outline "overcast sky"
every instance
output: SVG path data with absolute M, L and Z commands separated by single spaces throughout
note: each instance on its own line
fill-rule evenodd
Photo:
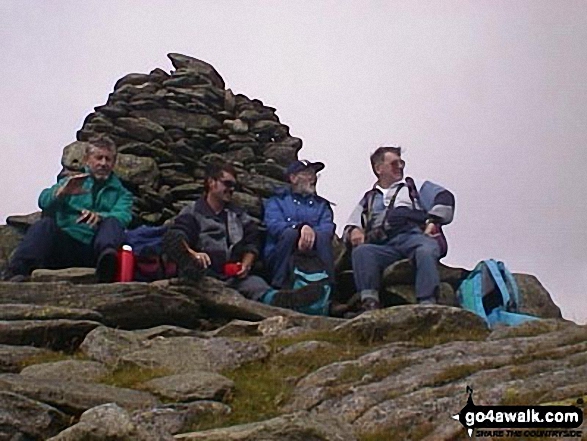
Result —
M 477 261 L 490 257 L 502 260 L 514 271 L 535 274 L 552 295 L 566 318 L 587 323 L 587 237 L 586 178 L 587 160 L 587 2 L 582 0 L 392 1 L 284 1 L 211 1 L 0 0 L 0 223 L 9 215 L 35 211 L 38 193 L 54 181 L 63 147 L 76 139 L 74 135 L 94 106 L 104 104 L 117 79 L 131 72 L 147 73 L 155 68 L 173 69 L 165 54 L 178 51 L 213 64 L 232 90 L 276 108 L 279 118 L 305 143 L 299 157 L 327 163 L 319 181 L 319 192 L 336 203 L 335 220 L 341 228 L 354 205 L 374 181 L 367 157 L 379 144 L 396 143 L 404 146 L 407 175 L 436 181 L 455 192 L 457 203 L 456 220 L 446 229 L 450 249 L 446 264 L 472 268 Z

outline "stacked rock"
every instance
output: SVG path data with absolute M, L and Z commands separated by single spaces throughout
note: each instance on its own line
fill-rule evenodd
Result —
M 114 140 L 119 151 L 116 172 L 135 197 L 133 209 L 134 224 L 160 224 L 177 214 L 185 205 L 199 197 L 203 191 L 204 168 L 210 161 L 221 160 L 228 161 L 237 169 L 240 186 L 233 199 L 258 220 L 262 215 L 262 198 L 270 196 L 276 186 L 283 185 L 285 165 L 296 159 L 303 140 L 290 136 L 288 126 L 280 123 L 274 108 L 266 106 L 258 99 L 252 99 L 225 88 L 224 80 L 210 64 L 185 55 L 173 53 L 168 55 L 175 69 L 169 74 L 158 68 L 147 74 L 131 73 L 118 80 L 105 105 L 96 107 L 94 112 L 87 116 L 77 135 L 78 140 L 64 148 L 62 162 L 65 172 L 79 170 L 82 165 L 86 141 L 98 134 L 106 134 Z

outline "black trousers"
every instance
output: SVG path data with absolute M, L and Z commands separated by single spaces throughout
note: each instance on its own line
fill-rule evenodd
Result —
M 42 268 L 57 269 L 75 266 L 80 267 L 95 267 L 100 254 L 107 249 L 119 249 L 124 239 L 124 230 L 121 223 L 116 218 L 106 218 L 98 226 L 92 244 L 83 243 L 73 238 L 59 228 L 52 217 L 43 217 L 29 228 L 25 236 L 15 251 L 9 264 L 9 268 L 12 274 L 21 274 L 27 276 L 35 269 Z

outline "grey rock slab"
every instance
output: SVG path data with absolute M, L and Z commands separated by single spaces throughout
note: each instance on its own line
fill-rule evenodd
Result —
M 73 350 L 78 347 L 88 333 L 101 324 L 93 321 L 83 320 L 53 319 L 55 320 L 26 320 L 0 321 L 0 343 L 12 345 L 30 345 L 40 347 L 46 347 L 55 350 Z
M 206 400 L 225 401 L 230 395 L 234 387 L 233 381 L 217 373 L 202 371 L 197 371 L 188 373 L 156 378 L 142 384 L 141 388 L 154 394 L 162 399 L 177 402 L 184 402 L 200 400 Z
M 207 335 L 211 337 L 236 337 L 257 336 L 261 336 L 263 335 L 259 328 L 259 322 L 255 322 L 239 320 L 233 320 L 225 325 L 219 328 L 209 332 Z
M 132 331 L 121 330 L 100 326 L 89 333 L 81 344 L 79 348 L 82 353 L 94 360 L 108 365 L 112 365 L 116 364 L 121 356 L 142 348 L 142 338 Z
M 85 155 L 87 147 L 90 144 L 87 142 L 79 141 L 75 141 L 71 143 L 64 147 L 61 159 L 61 165 L 66 168 L 72 170 L 80 170 L 84 167 L 85 161 Z
M 235 290 L 229 288 L 222 282 L 212 278 L 206 277 L 193 286 L 183 285 L 179 284 L 169 287 L 169 290 L 176 291 L 200 303 L 211 314 L 215 313 L 223 317 L 231 317 L 235 319 L 258 321 L 276 315 L 283 315 L 288 316 L 301 314 L 294 311 L 271 307 L 260 302 L 247 299 Z
M 43 380 L 91 382 L 96 382 L 109 373 L 109 369 L 101 363 L 87 360 L 64 360 L 60 361 L 37 364 L 25 367 L 20 373 L 22 376 L 35 379 Z
M 71 267 L 73 268 L 57 269 L 37 269 L 32 272 L 31 277 L 31 281 L 36 282 L 57 282 L 61 281 L 66 282 L 70 282 L 76 284 L 89 284 L 98 282 L 95 272 L 95 268 Z
M 129 329 L 153 327 L 164 324 L 188 327 L 193 327 L 197 324 L 197 320 L 201 315 L 200 307 L 194 301 L 179 293 L 159 288 L 155 285 L 143 283 L 121 283 L 86 285 L 75 285 L 63 282 L 45 283 L 16 283 L 0 282 L 0 304 L 26 303 L 36 305 L 45 305 L 93 310 L 102 315 L 104 325 Z
M 192 129 L 204 129 L 214 131 L 222 127 L 221 123 L 215 118 L 209 115 L 192 113 L 187 111 L 181 110 L 158 108 L 159 109 L 141 110 L 134 111 L 132 114 L 146 118 L 159 124 L 167 128 Z
M 306 412 L 299 412 L 294 414 L 283 415 L 269 420 L 218 429 L 176 435 L 174 439 L 188 441 L 204 440 L 209 441 L 224 441 L 228 440 L 235 441 L 298 441 L 302 440 L 323 441 L 357 441 L 351 426 L 331 416 L 312 415 Z
M 201 333 L 192 330 L 170 326 L 160 326 L 153 328 L 141 330 L 131 331 L 109 328 L 104 326 L 100 326 L 88 334 L 80 346 L 80 351 L 84 354 L 92 359 L 109 365 L 113 365 L 117 364 L 122 356 L 147 347 L 149 346 L 149 340 L 182 336 L 199 336 Z
M 157 184 L 159 177 L 159 172 L 157 164 L 153 158 L 121 153 L 117 155 L 117 159 L 114 171 L 123 182 L 128 182 L 138 186 L 143 185 L 155 186 Z
M 121 117 L 116 120 L 117 126 L 123 129 L 128 137 L 144 142 L 150 142 L 157 137 L 163 134 L 165 130 L 162 126 L 146 118 L 140 117 L 136 118 L 132 117 Z
M 67 427 L 70 417 L 50 406 L 39 402 L 18 394 L 9 392 L 0 392 L 0 440 L 18 440 L 22 439 L 31 440 L 44 440 L 58 433 Z
M 7 265 L 9 259 L 12 253 L 17 246 L 20 242 L 24 234 L 24 233 L 17 228 L 12 226 L 6 225 L 0 225 L 0 270 Z
M 382 309 L 365 313 L 334 328 L 332 333 L 342 335 L 346 335 L 358 341 L 370 342 L 383 341 L 398 341 L 414 339 L 428 335 L 433 336 L 439 334 L 449 336 L 453 333 L 461 332 L 465 329 L 472 333 L 474 332 L 481 333 L 487 331 L 487 326 L 482 318 L 468 311 L 452 307 L 436 305 L 405 305 Z
M 180 293 L 200 304 L 206 312 L 208 317 L 217 317 L 237 319 L 248 321 L 257 321 L 279 316 L 287 318 L 288 326 L 302 325 L 312 329 L 329 329 L 345 321 L 343 320 L 321 316 L 311 316 L 287 309 L 270 306 L 260 302 L 247 299 L 235 290 L 227 287 L 225 283 L 210 277 L 205 277 L 195 285 L 182 284 L 175 280 L 171 282 L 167 290 Z
M 265 148 L 263 154 L 264 157 L 270 159 L 274 161 L 278 164 L 285 167 L 289 164 L 297 159 L 297 153 L 298 149 L 289 146 L 279 145 L 272 145 Z
M 301 357 L 311 356 L 310 354 L 313 352 L 319 352 L 323 351 L 336 350 L 337 347 L 334 344 L 322 341 L 304 341 L 297 343 L 293 344 L 285 348 L 279 352 L 279 356 L 294 356 L 298 355 Z
M 137 73 L 129 73 L 121 78 L 115 83 L 114 90 L 118 89 L 124 85 L 128 84 L 135 85 L 141 85 L 150 81 L 151 80 L 151 76 L 147 74 Z
M 103 317 L 97 312 L 92 310 L 60 307 L 56 307 L 48 305 L 40 306 L 28 304 L 3 304 L 0 310 L 0 320 L 53 320 L 58 319 L 81 320 L 100 321 Z
M 206 62 L 189 56 L 177 53 L 169 53 L 167 55 L 176 69 L 185 69 L 202 75 L 208 77 L 215 86 L 224 90 L 225 85 L 224 81 L 220 75 L 213 66 Z
M 53 406 L 68 414 L 79 415 L 86 410 L 99 405 L 113 402 L 126 409 L 132 410 L 148 408 L 159 404 L 158 400 L 150 394 L 145 392 L 99 384 L 50 380 L 41 380 L 14 374 L 1 374 L 0 379 L 0 390 L 17 393 Z
M 519 288 L 520 302 L 519 308 L 520 312 L 544 318 L 563 318 L 560 309 L 554 302 L 548 292 L 536 277 L 532 275 L 515 273 L 514 276 Z
M 133 412 L 132 417 L 133 421 L 147 429 L 150 433 L 175 434 L 186 432 L 199 418 L 209 416 L 220 416 L 229 414 L 231 411 L 230 407 L 222 403 L 215 401 L 202 400 L 186 403 L 178 403 L 170 404 L 143 411 L 137 411 Z
M 0 372 L 5 373 L 17 373 L 21 371 L 23 364 L 32 359 L 33 359 L 51 354 L 50 350 L 28 346 L 16 346 L 0 344 Z
M 78 423 L 65 430 L 54 437 L 49 439 L 49 441 L 95 441 L 101 440 L 116 441 L 170 441 L 174 438 L 168 433 L 152 433 L 134 422 L 127 411 L 113 403 L 109 403 L 103 405 L 97 406 L 86 411 L 82 414 Z
M 154 145 L 140 142 L 132 142 L 121 146 L 118 150 L 119 154 L 127 154 L 152 158 L 158 161 L 165 162 L 173 161 L 174 157 L 171 153 L 161 148 Z
M 403 429 L 422 427 L 428 422 L 427 415 L 460 410 L 466 401 L 465 387 L 469 385 L 481 392 L 484 403 L 499 404 L 513 395 L 523 402 L 541 403 L 572 397 L 584 383 L 587 341 L 587 328 L 568 324 L 559 330 L 552 326 L 528 328 L 519 335 L 484 341 L 457 341 L 422 349 L 409 343 L 391 343 L 356 359 L 331 364 L 315 371 L 298 382 L 291 401 L 284 407 L 285 411 L 309 409 L 319 413 L 335 414 L 353 424 L 358 433 L 364 434 L 376 429 L 383 430 L 407 426 Z M 431 429 L 441 424 L 434 420 Z
M 203 371 L 219 372 L 223 370 L 236 368 L 245 363 L 266 358 L 269 354 L 269 348 L 265 345 L 250 341 L 241 341 L 218 337 L 210 339 L 205 339 L 194 337 L 175 337 L 171 338 L 159 338 L 150 340 L 145 348 L 122 356 L 122 362 L 146 368 L 161 368 L 176 374 Z

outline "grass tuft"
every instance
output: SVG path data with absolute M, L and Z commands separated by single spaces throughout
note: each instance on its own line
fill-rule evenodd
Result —
M 117 366 L 114 370 L 98 379 L 97 382 L 108 385 L 123 388 L 129 388 L 140 389 L 140 384 L 155 378 L 171 375 L 171 373 L 168 369 L 162 368 L 146 368 L 128 364 L 123 364 Z

